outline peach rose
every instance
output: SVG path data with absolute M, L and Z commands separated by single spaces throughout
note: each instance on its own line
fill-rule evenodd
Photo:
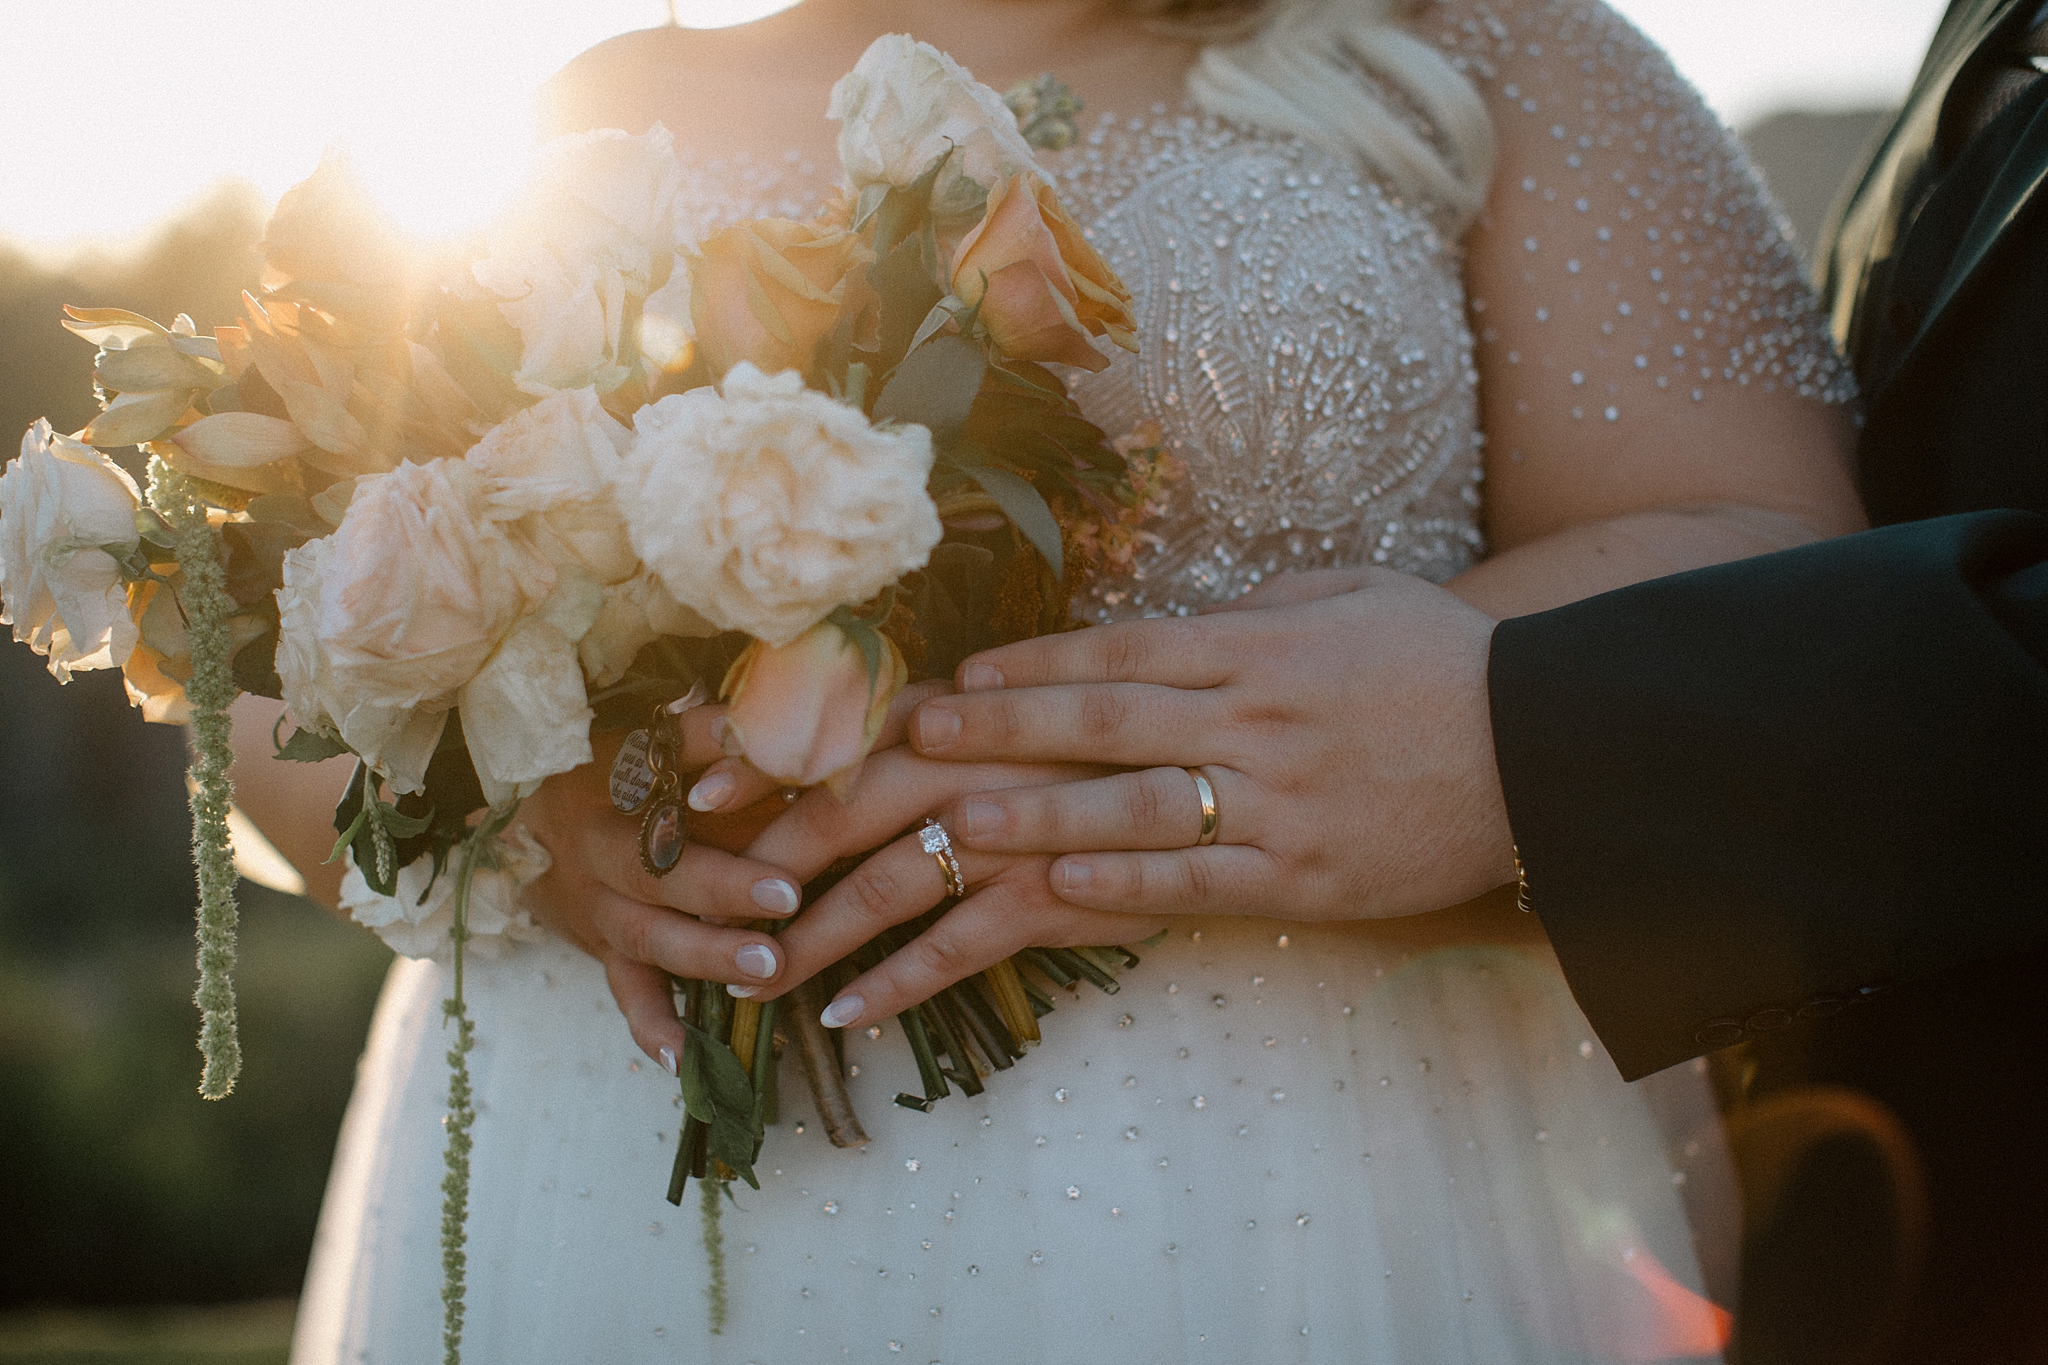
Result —
M 895 645 L 882 636 L 882 665 L 871 686 L 865 657 L 843 630 L 830 623 L 820 623 L 780 648 L 756 641 L 733 663 L 721 691 L 730 704 L 723 744 L 729 754 L 745 756 L 756 768 L 785 785 L 808 786 L 849 776 L 873 746 L 890 704 L 907 680 L 907 669 Z
M 1096 371 L 1110 363 L 1091 342 L 1102 335 L 1126 350 L 1137 350 L 1129 292 L 1058 202 L 1051 187 L 1038 178 L 1019 174 L 992 188 L 983 220 L 964 236 L 955 252 L 951 276 L 953 292 L 965 303 L 980 306 L 980 318 L 997 346 L 1008 356 L 1026 360 L 1058 362 Z
M 744 360 L 769 373 L 810 370 L 818 344 L 838 323 L 849 274 L 873 261 L 872 251 L 853 233 L 773 217 L 738 224 L 705 240 L 690 265 L 690 316 L 699 352 L 717 377 Z

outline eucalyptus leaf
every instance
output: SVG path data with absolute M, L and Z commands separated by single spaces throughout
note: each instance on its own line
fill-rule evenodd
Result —
M 873 413 L 874 419 L 913 422 L 926 426 L 940 445 L 952 441 L 964 427 L 980 390 L 988 362 L 980 349 L 964 337 L 946 336 L 931 340 L 908 355 L 891 376 L 877 400 Z
M 1025 479 L 997 466 L 985 465 L 970 468 L 967 472 L 997 503 L 1043 558 L 1057 580 L 1063 576 L 1063 548 L 1060 528 L 1043 496 Z
M 425 815 L 415 816 L 404 814 L 396 806 L 380 801 L 376 807 L 376 816 L 395 839 L 409 839 L 424 833 L 433 825 L 431 812 Z
M 303 727 L 295 730 L 291 737 L 278 747 L 273 757 L 279 760 L 299 762 L 319 762 L 351 752 L 340 740 Z
M 683 1019 L 688 1042 L 678 1068 L 686 1112 L 708 1125 L 707 1153 L 732 1169 L 756 1189 L 760 1188 L 751 1168 L 758 1151 L 753 1121 L 754 1091 L 745 1071 L 730 1047 L 696 1024 Z
M 264 494 L 252 499 L 246 509 L 253 521 L 290 527 L 298 531 L 307 539 L 325 536 L 334 529 L 316 510 L 309 499 L 289 494 Z

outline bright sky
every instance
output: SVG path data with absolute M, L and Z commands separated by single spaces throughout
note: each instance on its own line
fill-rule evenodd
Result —
M 0 237 L 48 257 L 89 242 L 131 239 L 231 175 L 273 197 L 312 171 L 327 145 L 346 145 L 366 182 L 403 227 L 428 236 L 460 231 L 483 220 L 515 180 L 531 141 L 531 97 L 541 81 L 580 51 L 612 35 L 666 22 L 667 0 L 91 0 L 0 0 Z M 1784 107 L 1837 108 L 1892 101 L 1904 92 L 1942 9 L 1942 0 L 1614 0 L 1656 39 L 1732 124 Z M 699 27 L 738 22 L 786 7 L 792 0 L 674 0 L 682 22 Z

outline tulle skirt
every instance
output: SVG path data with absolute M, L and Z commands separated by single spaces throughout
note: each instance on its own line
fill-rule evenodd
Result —
M 674 1080 L 637 1054 L 594 963 L 562 943 L 535 944 L 466 974 L 478 1035 L 465 1358 L 478 1363 L 769 1362 L 1380 1362 L 1433 1365 L 1718 1359 L 1727 1317 L 1705 1294 L 1693 1224 L 1728 1210 L 1730 1182 L 1701 1073 L 1688 1066 L 1634 1087 L 1621 1082 L 1539 943 L 1435 942 L 1377 924 L 1305 926 L 1214 920 L 1179 925 L 1110 996 L 1084 986 L 1043 1021 L 1045 1042 L 976 1097 L 953 1096 L 928 1115 L 894 1106 L 893 1094 L 919 1086 L 896 1025 L 847 1039 L 850 1088 L 871 1142 L 857 1151 L 829 1146 L 795 1065 L 782 1068 L 781 1122 L 768 1132 L 758 1193 L 737 1184 L 720 1220 L 729 1306 L 722 1335 L 708 1332 L 709 1263 L 697 1187 L 678 1209 L 663 1200 L 681 1116 Z M 338 1150 L 297 1329 L 293 1365 L 426 1362 L 440 1358 L 447 968 L 401 959 L 384 991 Z

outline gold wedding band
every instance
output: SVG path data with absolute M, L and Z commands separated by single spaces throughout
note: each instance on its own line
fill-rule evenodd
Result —
M 936 860 L 942 873 L 948 895 L 957 899 L 967 895 L 967 888 L 948 834 L 936 818 L 928 816 L 918 832 L 922 848 Z
M 1211 783 L 1197 768 L 1185 768 L 1195 783 L 1197 795 L 1201 806 L 1201 824 L 1199 834 L 1194 846 L 1199 847 L 1212 845 L 1216 840 L 1220 823 L 1219 810 L 1215 793 Z

